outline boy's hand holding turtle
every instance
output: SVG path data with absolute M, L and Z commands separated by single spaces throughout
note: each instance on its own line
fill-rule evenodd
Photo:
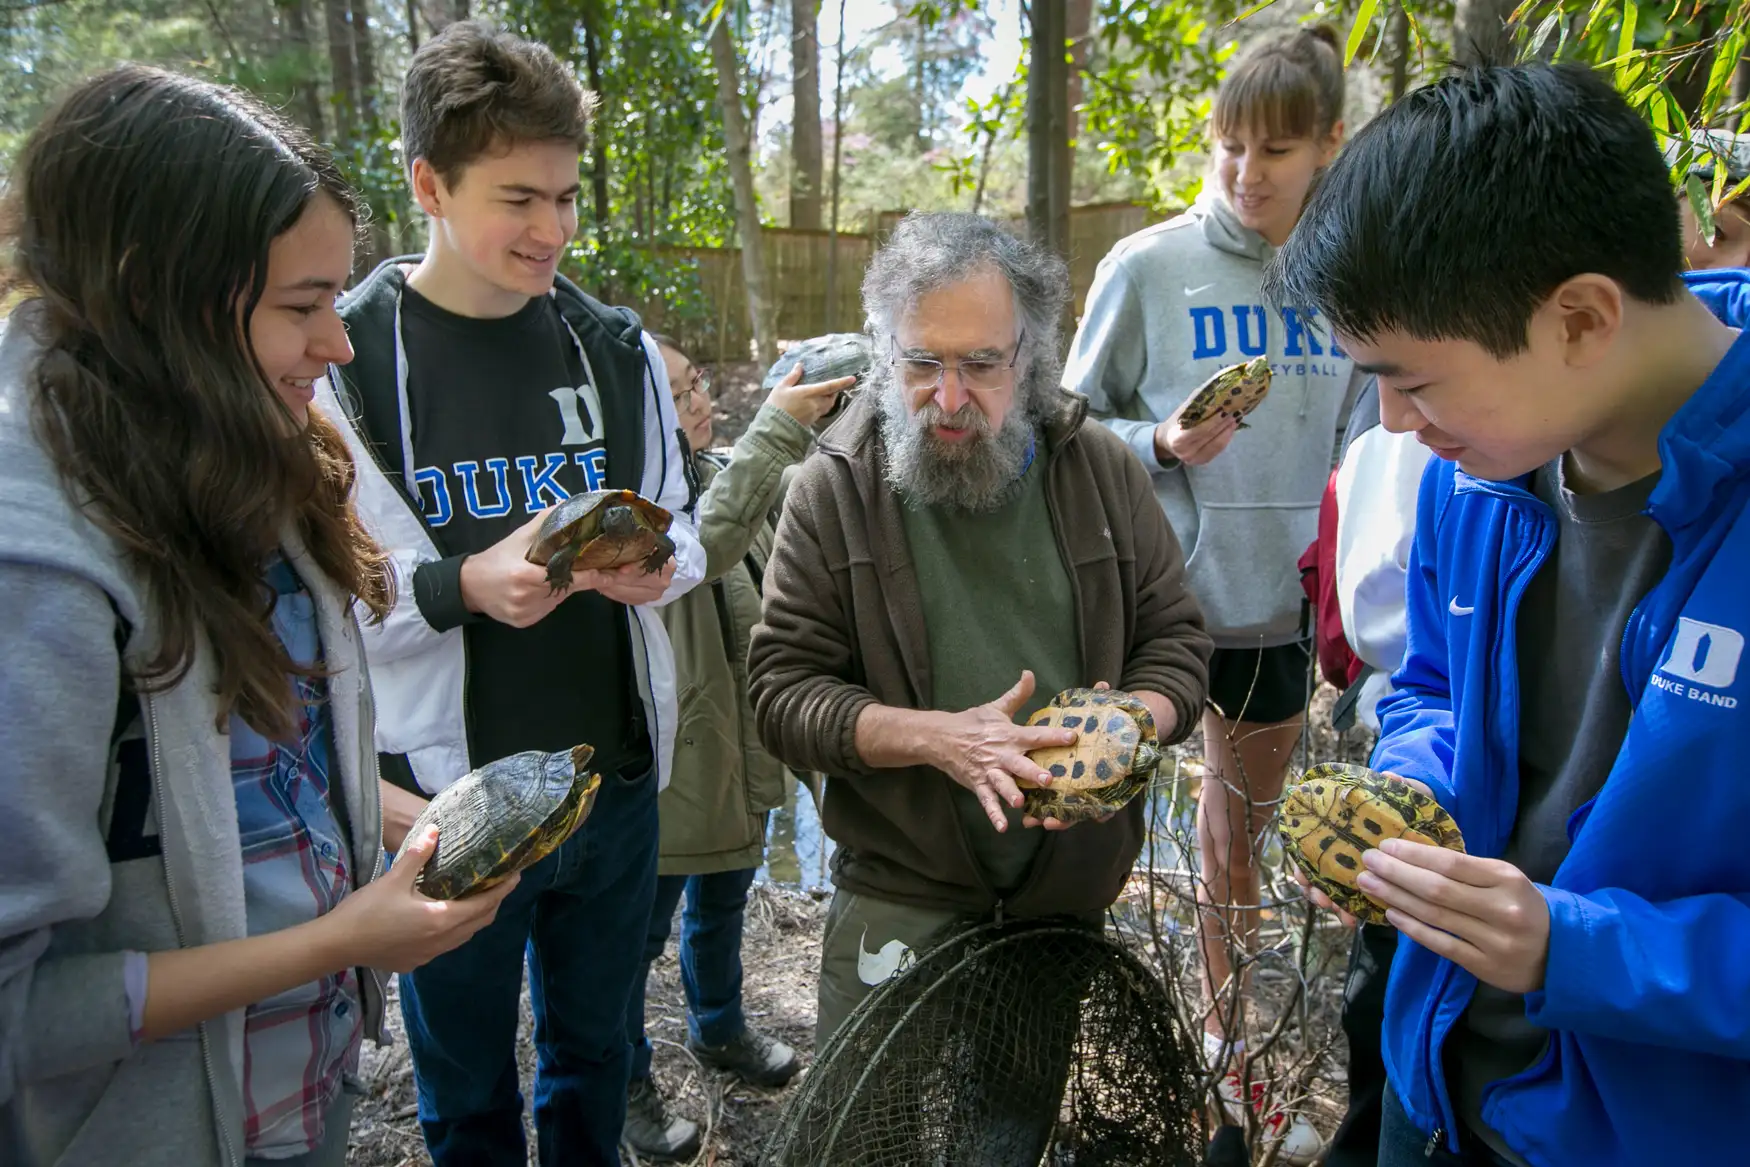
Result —
M 1386 920 L 1407 937 L 1466 969 L 1485 983 L 1508 992 L 1526 993 L 1542 988 L 1547 960 L 1550 930 L 1548 906 L 1534 884 L 1511 864 L 1404 839 L 1389 839 L 1362 854 L 1363 872 L 1357 877 L 1357 887 L 1387 906 Z M 1297 865 L 1289 864 L 1289 871 L 1310 902 L 1336 913 L 1352 929 L 1358 921 L 1310 883 Z M 1389 774 L 1433 798 L 1433 791 L 1422 782 Z

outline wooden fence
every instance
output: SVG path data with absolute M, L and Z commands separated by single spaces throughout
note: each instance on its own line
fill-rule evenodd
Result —
M 854 331 L 862 326 L 860 283 L 875 246 L 888 235 L 905 212 L 893 211 L 877 215 L 875 234 L 839 233 L 836 288 L 828 286 L 830 232 L 775 228 L 765 229 L 767 279 L 778 298 L 778 334 L 784 340 L 809 338 L 831 330 Z M 687 322 L 670 318 L 663 304 L 634 305 L 650 329 L 672 333 L 699 362 L 747 360 L 753 345 L 739 249 L 665 248 L 662 254 L 696 262 L 709 313 L 708 319 Z M 1070 211 L 1071 249 L 1069 261 L 1074 313 L 1079 317 L 1097 265 L 1116 242 L 1161 218 L 1147 208 L 1130 202 L 1077 206 Z M 1025 229 L 1022 221 L 1009 220 L 1013 229 Z

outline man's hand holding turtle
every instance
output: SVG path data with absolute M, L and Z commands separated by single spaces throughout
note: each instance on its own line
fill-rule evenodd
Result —
M 1069 730 L 1017 725 L 1013 719 L 1034 692 L 1035 682 L 1032 671 L 1024 671 L 1016 685 L 994 701 L 956 713 L 940 715 L 937 732 L 927 744 L 932 765 L 975 794 L 997 831 L 1006 831 L 1009 826 L 1002 805 L 1019 809 L 1024 802 L 1017 778 L 1041 786 L 1049 783 L 1051 775 L 1027 757 L 1028 750 L 1074 745 L 1078 734 Z

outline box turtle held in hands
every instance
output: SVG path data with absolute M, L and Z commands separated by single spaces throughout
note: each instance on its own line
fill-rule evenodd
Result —
M 1278 829 L 1286 854 L 1298 865 L 1310 883 L 1326 893 L 1337 906 L 1363 922 L 1385 923 L 1385 907 L 1355 887 L 1365 851 L 1392 837 L 1464 851 L 1462 834 L 1450 814 L 1433 798 L 1397 778 L 1357 766 L 1324 763 L 1307 769 L 1300 783 L 1285 789 L 1280 803 Z
M 1260 356 L 1248 362 L 1227 367 L 1217 372 L 1198 388 L 1179 413 L 1179 427 L 1188 430 L 1206 422 L 1225 417 L 1234 418 L 1238 428 L 1249 428 L 1242 419 L 1262 403 L 1270 389 L 1272 372 L 1267 356 Z
M 1080 735 L 1074 745 L 1031 750 L 1027 756 L 1053 776 L 1050 787 L 1023 787 L 1024 813 L 1040 820 L 1053 819 L 1066 824 L 1097 819 L 1121 808 L 1150 784 L 1162 758 L 1152 714 L 1139 699 L 1123 691 L 1076 688 L 1063 691 L 1029 718 L 1028 725 L 1074 730 Z
M 432 824 L 440 829 L 436 849 L 415 881 L 416 889 L 433 899 L 460 899 L 489 888 L 547 856 L 569 838 L 592 810 L 601 776 L 587 770 L 594 748 L 582 744 L 568 751 L 549 753 L 529 751 L 508 756 L 475 770 L 440 792 L 415 820 L 406 837 L 414 841 Z
M 548 586 L 556 592 L 570 585 L 574 569 L 609 570 L 641 561 L 647 573 L 659 571 L 674 554 L 675 544 L 666 533 L 674 520 L 667 510 L 629 490 L 600 490 L 571 496 L 548 511 L 525 557 L 531 563 L 547 567 Z

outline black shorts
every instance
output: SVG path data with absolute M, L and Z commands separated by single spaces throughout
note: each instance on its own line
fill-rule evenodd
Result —
M 1310 674 L 1309 643 L 1304 641 L 1260 649 L 1215 649 L 1209 663 L 1208 701 L 1228 720 L 1264 724 L 1286 721 L 1302 713 L 1308 704 Z

